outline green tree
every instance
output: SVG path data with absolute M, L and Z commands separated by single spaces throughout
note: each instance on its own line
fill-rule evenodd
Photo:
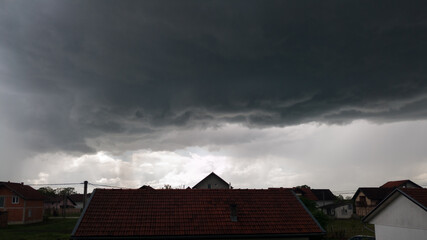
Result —
M 58 188 L 55 190 L 58 195 L 67 195 L 67 196 L 72 194 L 76 194 L 77 192 L 76 193 L 75 188 L 71 187 L 68 187 L 64 188 Z
M 45 196 L 52 197 L 54 197 L 56 194 L 55 190 L 50 187 L 42 187 L 37 190 Z
M 328 222 L 328 216 L 321 211 L 321 210 L 317 208 L 315 201 L 313 201 L 304 197 L 300 197 L 300 199 L 302 202 L 311 213 L 313 216 L 319 223 L 324 229 L 326 229 Z

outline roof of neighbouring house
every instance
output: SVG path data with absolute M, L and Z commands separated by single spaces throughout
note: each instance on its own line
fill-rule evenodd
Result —
M 20 197 L 26 200 L 44 200 L 45 198 L 41 193 L 30 186 L 26 185 L 22 183 L 4 182 L 0 182 L 0 187 L 3 186 L 7 188 L 15 193 Z
M 311 190 L 310 188 L 302 187 L 294 187 L 293 190 L 296 194 L 301 194 L 301 196 L 313 201 L 318 201 L 318 199 Z
M 393 188 L 388 188 L 370 187 L 362 187 L 364 188 L 359 188 L 354 195 L 352 199 L 355 200 L 355 199 L 361 191 L 362 193 L 368 198 L 372 200 L 381 200 L 383 199 L 389 194 L 393 191 Z
M 415 183 L 410 180 L 399 180 L 397 181 L 389 181 L 384 184 L 379 188 L 395 188 L 400 187 L 405 184 L 408 183 L 410 183 L 418 187 L 418 188 L 422 188 L 422 187 Z
M 336 208 L 342 206 L 351 205 L 353 204 L 351 200 L 346 200 L 339 202 L 326 205 L 319 207 L 322 208 L 328 209 L 332 208 Z
M 198 238 L 211 237 L 241 237 L 257 235 L 265 237 L 278 236 L 300 236 L 323 235 L 324 231 L 313 218 L 290 189 L 247 190 L 239 189 L 173 189 L 151 190 L 128 189 L 124 190 L 118 189 L 96 189 L 93 193 L 87 208 L 79 220 L 72 234 L 72 239 L 83 239 L 93 237 L 118 237 L 122 239 L 134 237 L 148 237 L 155 238 L 168 237 L 179 238 L 194 237 Z M 231 221 L 231 206 L 237 213 L 237 221 Z
M 312 193 L 317 197 L 318 201 L 323 201 L 321 200 L 329 201 L 333 201 L 337 200 L 337 197 L 328 189 L 311 189 Z
M 412 198 L 414 200 L 427 211 L 427 189 L 425 188 L 405 188 L 399 190 L 404 193 L 408 196 Z
M 194 186 L 193 187 L 193 188 L 197 188 L 197 186 L 204 182 L 207 179 L 211 177 L 213 177 L 224 183 L 225 185 L 229 185 L 229 183 L 228 183 L 216 174 L 213 172 L 211 173 L 200 181 Z
M 388 206 L 400 195 L 404 196 L 417 205 L 422 209 L 427 212 L 427 189 L 423 188 L 406 188 L 402 189 L 398 188 L 395 188 L 389 195 L 370 212 L 363 219 L 364 222 L 367 222 L 374 218 L 375 216 Z

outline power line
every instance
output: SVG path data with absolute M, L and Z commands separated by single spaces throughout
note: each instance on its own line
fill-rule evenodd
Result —
M 117 188 L 129 188 L 127 187 L 114 186 L 110 185 L 100 184 L 88 183 L 89 185 L 96 186 L 104 187 Z
M 76 185 L 85 184 L 83 183 L 53 183 L 37 184 L 33 184 L 29 183 L 26 185 L 36 186 L 40 186 L 55 185 Z

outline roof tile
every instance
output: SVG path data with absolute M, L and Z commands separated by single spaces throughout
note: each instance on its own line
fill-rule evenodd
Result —
M 97 189 L 94 194 L 86 211 L 82 217 L 80 224 L 74 233 L 73 237 L 86 236 L 177 236 L 247 234 L 299 234 L 322 233 L 322 229 L 316 223 L 289 189 L 247 190 L 233 190 L 229 189 L 213 190 L 198 189 L 186 190 L 157 190 L 153 191 L 137 190 L 117 190 Z M 237 204 L 238 222 L 233 222 L 230 218 L 230 204 Z

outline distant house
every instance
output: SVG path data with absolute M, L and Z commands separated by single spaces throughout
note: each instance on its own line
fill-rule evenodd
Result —
M 417 188 L 397 188 L 390 194 L 368 214 L 364 217 L 363 221 L 368 222 L 375 225 L 375 234 L 377 240 L 399 240 L 403 239 L 420 240 L 425 240 L 427 236 L 427 189 Z
M 417 188 L 422 188 L 422 187 L 415 183 L 410 180 L 400 180 L 396 181 L 390 181 L 386 183 L 379 187 L 382 188 Z
M 231 185 L 217 175 L 213 172 L 203 179 L 192 188 L 195 189 L 228 189 L 232 188 Z
M 64 196 L 52 196 L 54 197 L 49 197 L 45 198 L 44 203 L 44 213 L 48 215 L 52 215 L 56 216 L 62 213 L 62 209 L 73 209 L 75 208 L 77 204 L 69 197 L 71 196 L 66 196 L 64 200 Z
M 7 220 L 8 224 L 24 224 L 28 223 L 41 222 L 43 219 L 43 206 L 44 196 L 36 190 L 29 186 L 22 183 L 4 182 L 0 182 L 0 212 L 7 212 Z
M 75 205 L 74 207 L 79 209 L 83 209 L 84 201 L 84 194 L 71 194 L 69 197 L 71 201 L 75 203 Z M 90 193 L 88 193 L 86 198 L 86 202 L 90 197 Z
M 317 206 L 321 207 L 322 206 L 335 203 L 337 201 L 337 197 L 328 189 L 311 189 L 312 193 L 316 196 L 317 200 L 316 202 Z
M 366 188 L 362 187 L 364 188 L 359 188 L 354 195 L 352 199 L 354 201 L 355 205 L 355 211 L 356 215 L 361 216 L 365 216 L 371 211 L 389 194 L 394 190 L 391 188 L 366 187 Z
M 386 183 L 379 187 L 363 187 L 358 189 L 354 195 L 352 199 L 355 204 L 355 209 L 356 215 L 361 216 L 365 216 L 371 211 L 389 194 L 396 188 L 422 188 L 410 180 L 400 180 L 398 181 L 390 181 Z
M 304 197 L 310 200 L 315 201 L 317 207 L 318 206 L 319 207 L 330 204 L 335 203 L 337 200 L 336 196 L 328 189 L 313 189 L 306 187 L 295 187 L 297 188 L 293 188 L 294 192 L 298 196 Z
M 78 221 L 72 233 L 71 239 L 212 239 L 266 239 L 270 238 L 281 239 L 313 239 L 326 233 L 290 189 L 281 189 L 254 190 L 232 189 L 163 189 L 157 190 L 125 189 L 95 189 L 86 209 Z
M 294 187 L 293 190 L 297 196 L 302 197 L 303 197 L 312 201 L 318 201 L 318 199 L 311 190 L 310 188 L 306 187 Z
M 326 205 L 320 207 L 325 214 L 334 218 L 339 219 L 350 219 L 353 213 L 353 205 L 352 201 L 342 201 L 344 202 L 340 202 Z

